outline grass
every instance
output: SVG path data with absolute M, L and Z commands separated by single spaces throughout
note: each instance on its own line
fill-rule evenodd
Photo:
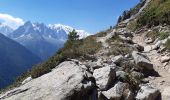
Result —
M 138 25 L 138 27 L 144 26 L 153 27 L 151 26 L 156 26 L 162 24 L 166 24 L 170 25 L 170 0 L 152 0 L 150 4 L 144 9 L 144 13 L 142 13 L 139 17 L 137 21 Z
M 149 37 L 154 40 L 158 38 L 160 38 L 162 40 L 168 38 L 169 34 L 170 33 L 165 32 L 151 31 L 147 33 L 146 36 L 147 37 Z

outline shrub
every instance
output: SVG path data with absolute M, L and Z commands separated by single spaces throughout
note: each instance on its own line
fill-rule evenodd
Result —
M 147 37 L 149 37 L 154 40 L 158 38 L 159 36 L 159 32 L 153 31 L 151 31 L 147 33 L 146 36 Z
M 137 20 L 137 22 L 139 26 L 139 27 L 144 26 L 145 26 L 145 25 L 149 27 L 156 26 L 160 24 L 165 24 L 165 23 L 169 25 L 170 25 L 170 5 L 169 7 L 170 3 L 170 0 L 152 0 L 150 4 L 145 8 L 143 13 L 141 14 Z
M 119 42 L 112 44 L 111 48 L 107 54 L 107 56 L 114 55 L 121 55 L 119 54 L 124 55 L 125 55 L 130 53 L 135 49 L 131 47 L 126 44 L 122 43 L 117 43 Z
M 169 33 L 165 32 L 161 32 L 160 31 L 159 36 L 161 40 L 166 39 L 169 35 Z
M 166 49 L 169 50 L 170 50 L 170 40 L 169 38 L 165 44 Z

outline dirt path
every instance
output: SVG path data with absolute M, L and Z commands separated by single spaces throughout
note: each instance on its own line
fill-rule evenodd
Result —
M 161 91 L 162 95 L 162 100 L 170 100 L 170 72 L 168 71 L 170 67 L 170 65 L 165 66 L 162 62 L 161 64 L 160 57 L 161 59 L 161 54 L 157 53 L 157 51 L 156 50 L 152 50 L 152 51 L 145 53 L 150 59 L 150 60 L 154 66 L 155 71 L 159 73 L 160 77 L 152 77 L 148 78 L 149 80 L 149 84 L 155 88 L 159 89 Z M 134 42 L 139 44 L 145 47 L 148 44 L 145 44 L 144 39 L 145 34 L 137 34 L 139 35 L 135 35 L 133 39 Z

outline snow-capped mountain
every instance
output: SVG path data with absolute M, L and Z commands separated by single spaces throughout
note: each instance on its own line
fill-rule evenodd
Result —
M 57 30 L 56 31 L 60 30 L 64 30 L 68 35 L 69 33 L 69 32 L 73 31 L 74 28 L 71 27 L 66 25 L 58 24 L 52 24 L 54 25 L 50 24 L 49 23 L 49 27 L 53 30 Z M 83 30 L 76 30 L 76 31 L 78 34 L 80 39 L 84 38 L 90 35 L 91 34 Z
M 7 35 L 15 30 L 12 29 L 12 28 L 4 24 L 0 23 L 0 33 L 5 34 L 3 35 Z
M 49 25 L 48 26 L 42 23 L 32 23 L 29 21 L 22 26 L 21 26 L 7 36 L 14 40 L 18 42 L 27 48 L 35 54 L 39 56 L 42 60 L 46 60 L 47 59 L 51 56 L 54 55 L 55 52 L 63 46 L 66 41 L 68 37 L 69 32 L 73 30 L 73 28 L 72 27 L 59 24 Z M 86 37 L 90 34 L 82 30 L 76 30 L 80 36 L 81 39 Z

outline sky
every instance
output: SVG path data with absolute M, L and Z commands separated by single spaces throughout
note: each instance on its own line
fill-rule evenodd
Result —
M 0 22 L 10 26 L 15 29 L 19 26 L 25 24 L 23 23 L 27 21 L 44 23 L 48 25 L 49 24 L 59 24 L 68 25 L 74 28 L 78 29 L 82 29 L 88 32 L 93 33 L 100 32 L 98 31 L 104 30 L 116 24 L 118 16 L 121 15 L 124 10 L 127 10 L 135 6 L 139 1 L 140 0 L 0 0 Z

